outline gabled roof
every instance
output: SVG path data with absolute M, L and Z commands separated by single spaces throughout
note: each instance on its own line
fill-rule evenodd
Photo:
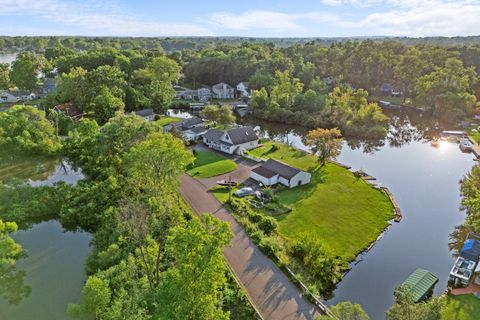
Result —
M 221 131 L 216 129 L 210 129 L 205 133 L 204 138 L 205 138 L 211 141 L 217 141 L 221 138 L 224 133 L 224 132 Z
M 233 89 L 233 87 L 228 84 L 224 83 L 225 82 L 221 82 L 212 86 L 213 89 L 223 89 L 224 85 L 227 89 Z
M 411 287 L 413 291 L 414 299 L 415 302 L 422 300 L 427 294 L 435 285 L 439 279 L 434 275 L 430 271 L 422 269 L 417 269 L 406 279 L 403 285 L 407 285 Z
M 270 159 L 263 164 L 256 168 L 252 169 L 252 172 L 256 173 L 266 178 L 270 178 L 278 174 L 280 176 L 290 181 L 292 178 L 302 171 L 301 170 L 288 165 L 278 161 Z
M 195 117 L 191 118 L 186 119 L 179 123 L 181 126 L 183 130 L 189 129 L 190 127 L 198 125 L 203 123 L 204 122 L 201 118 Z
M 135 114 L 142 117 L 146 117 L 148 116 L 155 115 L 154 111 L 152 110 L 154 109 L 145 109 L 141 110 L 135 111 Z
M 207 131 L 208 129 L 202 126 L 197 127 L 189 128 L 186 130 L 191 131 L 196 134 L 197 134 Z
M 230 138 L 232 143 L 235 145 L 241 144 L 253 141 L 258 140 L 258 137 L 255 132 L 253 128 L 249 126 L 245 126 L 247 127 L 241 127 L 229 130 L 227 132 Z
M 472 239 L 469 239 L 464 242 L 460 255 L 460 256 L 466 259 L 467 260 L 474 261 L 478 261 L 480 254 L 480 242 L 476 240 Z

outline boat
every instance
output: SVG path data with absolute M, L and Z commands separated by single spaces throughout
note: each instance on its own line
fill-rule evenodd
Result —
M 460 138 L 460 142 L 459 146 L 462 152 L 468 153 L 473 151 L 473 145 L 470 141 L 470 140 L 466 138 L 462 138 L 461 140 Z
M 233 187 L 238 185 L 238 182 L 231 180 L 218 180 L 220 181 L 216 181 L 216 184 L 223 186 L 228 186 Z

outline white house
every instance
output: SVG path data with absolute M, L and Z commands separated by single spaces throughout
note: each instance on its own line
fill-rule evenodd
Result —
M 135 114 L 143 118 L 144 120 L 149 121 L 154 121 L 155 119 L 155 115 L 156 115 L 153 110 L 154 109 L 145 109 L 141 110 L 135 111 Z
M 231 86 L 225 83 L 221 82 L 212 86 L 213 97 L 219 99 L 234 99 L 235 91 L 235 89 Z
M 211 129 L 206 132 L 203 136 L 203 142 L 210 148 L 230 154 L 240 154 L 244 151 L 253 149 L 258 147 L 258 137 L 252 127 L 239 127 L 227 131 L 223 131 L 215 129 Z
M 212 96 L 212 92 L 209 88 L 189 89 L 182 87 L 178 86 L 174 86 L 174 87 L 176 91 L 176 97 L 177 99 L 188 100 L 198 100 L 204 102 L 206 102 L 210 100 Z
M 34 93 L 26 91 L 1 91 L 0 94 L 0 102 L 5 103 L 5 102 L 10 103 L 14 103 L 22 101 L 29 101 L 33 100 L 37 97 Z
M 239 94 L 241 98 L 250 98 L 251 96 L 251 91 L 247 82 L 241 82 L 237 85 L 236 89 Z
M 270 159 L 261 165 L 251 170 L 251 174 L 250 177 L 266 186 L 281 184 L 291 188 L 298 186 L 304 185 L 309 183 L 311 179 L 311 174 L 278 161 Z

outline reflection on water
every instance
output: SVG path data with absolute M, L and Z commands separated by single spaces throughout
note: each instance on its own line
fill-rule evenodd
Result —
M 1 279 L 0 288 L 0 295 L 6 299 L 0 299 L 0 319 L 13 319 L 26 320 L 35 319 L 46 320 L 56 319 L 60 320 L 67 319 L 66 308 L 69 303 L 79 301 L 81 289 L 86 278 L 84 267 L 85 260 L 90 251 L 89 244 L 91 238 L 89 234 L 80 232 L 74 233 L 64 231 L 60 223 L 53 221 L 37 224 L 27 230 L 21 230 L 14 235 L 14 239 L 23 246 L 27 253 L 27 257 L 19 260 L 15 267 L 9 270 L 0 270 Z M 49 185 L 59 181 L 75 184 L 78 180 L 83 178 L 82 173 L 72 169 L 69 164 L 54 158 L 30 157 L 26 158 L 10 156 L 2 159 L 0 163 L 0 180 L 7 181 L 15 178 L 28 181 L 34 186 Z M 9 272 L 4 275 L 3 271 Z

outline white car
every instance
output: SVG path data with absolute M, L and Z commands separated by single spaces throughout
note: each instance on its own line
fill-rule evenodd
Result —
M 255 193 L 253 189 L 249 187 L 245 187 L 238 190 L 234 193 L 235 196 L 240 197 L 244 197 L 249 195 L 253 195 Z

